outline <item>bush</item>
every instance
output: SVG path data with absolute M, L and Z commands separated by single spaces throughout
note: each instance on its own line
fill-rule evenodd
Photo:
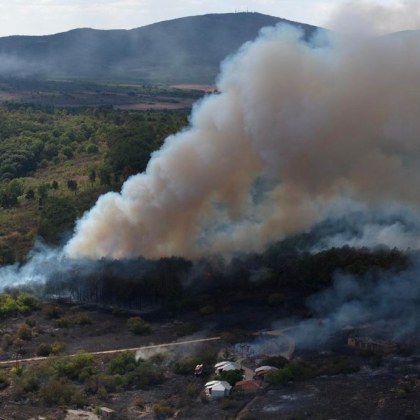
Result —
M 54 305 L 46 305 L 42 308 L 42 312 L 45 318 L 48 319 L 56 319 L 60 318 L 61 314 L 62 314 L 61 310 L 58 306 Z
M 8 386 L 9 384 L 9 383 L 6 372 L 2 369 L 0 369 L 0 390 Z
M 238 382 L 242 380 L 243 380 L 243 370 L 233 370 L 231 371 L 223 371 L 219 374 L 217 375 L 215 379 L 224 381 L 228 382 L 231 386 L 233 386 Z
M 52 343 L 51 348 L 51 352 L 55 355 L 56 355 L 62 352 L 65 348 L 65 344 L 61 342 L 57 341 L 56 341 Z
M 85 352 L 82 351 L 71 357 L 70 356 L 54 361 L 53 367 L 55 374 L 59 378 L 65 378 L 71 380 L 77 380 L 84 381 L 90 377 L 97 373 L 93 361 L 93 356 Z
M 13 339 L 11 334 L 7 333 L 5 333 L 2 338 L 2 348 L 3 350 L 7 350 L 9 346 L 13 343 Z
M 283 367 L 268 373 L 267 378 L 268 382 L 275 384 L 284 384 L 292 380 L 300 380 L 307 379 L 313 377 L 317 375 L 317 369 L 313 366 L 305 362 L 301 361 L 292 361 Z
M 39 308 L 39 303 L 37 299 L 25 293 L 13 291 L 10 293 L 5 293 L 0 295 L 0 317 L 3 317 L 20 314 L 29 314 L 30 312 Z
M 41 343 L 37 348 L 36 352 L 37 356 L 45 357 L 50 355 L 52 352 L 52 347 L 50 344 L 46 343 Z
M 72 318 L 72 322 L 76 325 L 87 325 L 92 324 L 92 320 L 90 316 L 86 313 L 76 313 Z
M 78 325 L 82 326 L 92 324 L 92 320 L 90 316 L 86 313 L 82 312 L 75 314 L 71 316 L 68 316 L 57 319 L 56 322 L 57 327 L 62 328 L 67 328 L 71 326 Z
M 166 419 L 175 415 L 175 408 L 169 406 L 164 402 L 159 402 L 158 404 L 154 404 L 153 407 L 153 411 L 157 419 Z
M 131 352 L 122 352 L 113 357 L 107 364 L 107 369 L 109 373 L 114 374 L 124 375 L 128 372 L 135 370 L 138 364 L 135 358 L 135 354 Z
M 145 321 L 140 317 L 132 317 L 127 320 L 127 327 L 131 333 L 138 335 L 141 334 L 147 334 L 151 332 L 151 328 L 150 324 Z
M 22 340 L 31 340 L 32 336 L 32 329 L 25 323 L 21 324 L 20 324 L 16 333 L 17 337 L 21 339 Z
M 112 375 L 121 375 L 122 383 L 126 386 L 130 386 L 134 385 L 140 387 L 140 388 L 145 387 L 159 383 L 163 380 L 163 375 L 162 370 L 158 368 L 151 363 L 143 360 L 136 361 L 134 353 L 129 352 L 125 352 L 117 355 L 110 360 L 107 364 L 107 370 Z
M 86 381 L 85 385 L 85 389 L 89 392 L 94 394 L 103 393 L 105 390 L 105 393 L 111 392 L 115 392 L 120 387 L 123 382 L 121 375 L 110 375 L 102 373 L 93 376 Z
M 55 406 L 74 405 L 78 407 L 82 407 L 87 404 L 87 397 L 83 391 L 73 384 L 67 381 L 63 380 L 53 379 L 42 385 L 39 391 L 41 399 L 46 405 L 51 406 Z

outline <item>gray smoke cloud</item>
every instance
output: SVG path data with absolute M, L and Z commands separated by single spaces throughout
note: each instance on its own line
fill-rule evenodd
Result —
M 417 0 L 406 0 L 396 1 L 389 3 L 362 0 L 356 1 L 352 0 L 337 8 L 326 25 L 327 27 L 337 31 L 355 36 L 363 36 L 380 35 L 384 34 L 410 30 L 415 30 L 420 28 L 420 11 Z
M 420 178 L 419 110 L 420 45 L 416 33 L 360 40 L 338 38 L 324 33 L 308 45 L 298 29 L 286 26 L 262 30 L 258 39 L 243 46 L 237 54 L 224 62 L 217 86 L 220 93 L 209 96 L 194 107 L 188 129 L 168 138 L 161 150 L 153 154 L 146 171 L 127 180 L 120 193 L 110 193 L 100 197 L 96 204 L 78 223 L 74 236 L 64 248 L 69 257 L 110 258 L 181 256 L 192 258 L 218 252 L 225 255 L 237 251 L 259 251 L 269 242 L 308 228 L 332 214 L 341 201 L 385 208 L 394 203 L 418 213 L 420 198 L 415 180 Z
M 314 313 L 314 318 L 298 323 L 290 333 L 295 339 L 298 346 L 303 347 L 317 347 L 325 343 L 332 335 L 347 328 L 365 326 L 372 333 L 397 342 L 411 341 L 415 338 L 420 325 L 419 309 L 420 297 L 420 265 L 418 261 L 410 269 L 400 273 L 381 273 L 377 276 L 359 278 L 343 274 L 337 274 L 333 287 L 328 289 L 313 296 L 308 300 L 308 305 Z

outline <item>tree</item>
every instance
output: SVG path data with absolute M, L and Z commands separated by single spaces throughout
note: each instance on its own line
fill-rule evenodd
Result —
M 0 190 L 0 203 L 1 207 L 6 208 L 15 207 L 18 203 L 18 198 L 15 192 L 13 192 L 10 188 L 6 187 Z
M 67 186 L 70 191 L 76 192 L 78 188 L 77 181 L 71 179 L 67 181 Z
M 89 179 L 92 184 L 94 184 L 96 180 L 96 170 L 93 168 L 91 168 L 89 172 Z
M 109 166 L 105 164 L 102 165 L 98 167 L 98 174 L 100 181 L 101 185 L 111 185 L 111 170 Z
M 31 200 L 35 198 L 35 193 L 33 189 L 28 189 L 25 195 L 25 197 L 26 199 Z
M 151 332 L 151 326 L 145 320 L 140 317 L 136 316 L 138 317 L 132 317 L 127 320 L 127 326 L 130 331 L 134 334 L 138 335 L 139 334 L 146 334 Z
M 58 197 L 50 197 L 45 200 L 45 205 L 41 212 L 41 221 L 38 232 L 47 242 L 54 243 L 58 243 L 66 231 L 72 230 L 77 214 L 75 206 L 73 202 L 70 198 Z
M 40 200 L 43 201 L 46 197 L 47 199 L 48 193 L 48 189 L 46 185 L 44 184 L 40 184 L 37 189 Z

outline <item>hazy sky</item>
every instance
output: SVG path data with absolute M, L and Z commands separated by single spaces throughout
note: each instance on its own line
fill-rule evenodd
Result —
M 349 1 L 347 0 L 0 0 L 0 36 L 13 35 L 40 35 L 61 32 L 80 27 L 89 27 L 99 29 L 129 29 L 149 24 L 154 22 L 186 16 L 210 13 L 222 13 L 248 10 L 321 26 L 327 26 L 336 9 Z M 406 2 L 406 0 L 367 0 L 372 4 L 383 6 Z

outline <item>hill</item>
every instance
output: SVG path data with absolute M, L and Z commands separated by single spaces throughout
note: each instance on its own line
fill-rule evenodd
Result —
M 0 38 L 0 75 L 9 76 L 52 78 L 88 78 L 92 79 L 133 80 L 145 83 L 212 83 L 218 72 L 221 60 L 238 49 L 245 42 L 254 39 L 262 27 L 272 26 L 282 22 L 302 27 L 307 37 L 319 28 L 257 13 L 231 13 L 229 14 L 213 14 L 175 19 L 130 30 L 97 30 L 85 28 L 46 36 L 12 36 Z

